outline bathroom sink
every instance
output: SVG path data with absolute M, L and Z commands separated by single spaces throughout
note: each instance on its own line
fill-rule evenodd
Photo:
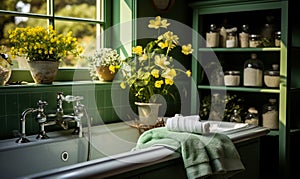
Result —
M 237 132 L 254 127 L 256 127 L 255 126 L 245 123 L 226 122 L 224 122 L 226 121 L 207 121 L 210 125 L 210 132 L 213 133 L 223 133 L 227 134 Z

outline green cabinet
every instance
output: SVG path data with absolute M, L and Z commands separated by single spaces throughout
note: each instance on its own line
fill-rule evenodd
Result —
M 287 108 L 290 105 L 289 96 L 291 89 L 290 83 L 291 75 L 288 54 L 289 45 L 288 41 L 289 37 L 289 20 L 288 1 L 280 0 L 255 0 L 251 1 L 241 0 L 201 0 L 190 4 L 193 10 L 193 28 L 197 33 L 193 33 L 193 46 L 196 52 L 193 54 L 192 71 L 192 75 L 196 88 L 192 88 L 191 109 L 191 114 L 199 114 L 201 107 L 201 101 L 206 96 L 212 95 L 211 100 L 213 100 L 213 95 L 217 93 L 223 95 L 232 94 L 240 96 L 245 100 L 245 108 L 254 107 L 260 112 L 260 126 L 262 118 L 261 114 L 263 105 L 268 102 L 268 99 L 273 98 L 277 99 L 279 111 L 279 129 L 275 130 L 271 130 L 270 135 L 265 137 L 267 141 L 269 136 L 274 136 L 277 138 L 275 147 L 270 150 L 275 150 L 274 154 L 278 162 L 268 163 L 268 161 L 262 161 L 265 157 L 259 157 L 263 165 L 275 165 L 280 167 L 279 174 L 280 178 L 285 178 L 289 176 L 290 135 L 291 129 L 289 114 L 291 111 Z M 240 31 L 242 26 L 245 24 L 249 25 L 250 34 L 260 34 L 265 24 L 272 24 L 272 34 L 277 31 L 281 31 L 281 43 L 279 48 L 272 44 L 266 44 L 258 47 L 240 48 L 239 46 L 232 48 L 227 48 L 223 46 L 208 48 L 206 45 L 206 34 L 209 30 L 210 24 L 214 24 L 219 28 L 224 27 L 228 29 L 235 27 Z M 264 63 L 264 71 L 272 68 L 272 64 L 278 64 L 280 73 L 280 83 L 278 88 L 270 88 L 263 84 L 261 87 L 245 87 L 243 84 L 243 70 L 245 61 L 250 58 L 251 53 L 257 54 L 257 57 Z M 236 86 L 225 86 L 223 73 L 225 70 L 235 70 L 240 71 L 240 85 Z M 264 155 L 263 151 L 269 151 L 269 149 L 262 151 L 260 155 Z M 293 68 L 294 74 L 299 72 Z M 223 106 L 222 110 L 226 111 L 226 106 Z

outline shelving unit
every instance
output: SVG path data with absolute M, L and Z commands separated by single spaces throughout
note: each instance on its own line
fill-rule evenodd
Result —
M 297 131 L 299 130 L 292 129 L 289 122 L 288 115 L 289 110 L 287 110 L 288 102 L 288 94 L 290 90 L 288 84 L 289 77 L 287 52 L 288 34 L 288 2 L 283 0 L 256 0 L 252 1 L 242 0 L 203 0 L 189 4 L 193 9 L 193 28 L 198 34 L 195 33 L 193 37 L 193 48 L 197 49 L 194 54 L 194 58 L 192 64 L 192 77 L 196 84 L 192 89 L 191 114 L 199 114 L 200 103 L 201 99 L 201 94 L 216 91 L 236 93 L 252 96 L 257 96 L 257 99 L 252 99 L 252 105 L 261 106 L 265 103 L 264 99 L 275 96 L 278 100 L 279 105 L 279 129 L 270 131 L 269 136 L 278 138 L 278 167 L 280 167 L 279 178 L 287 178 L 289 175 L 290 156 L 289 152 L 290 148 L 290 133 Z M 218 28 L 225 20 L 231 25 L 240 28 L 244 23 L 249 25 L 251 30 L 259 32 L 259 25 L 263 25 L 263 18 L 270 15 L 276 18 L 277 27 L 281 32 L 281 47 L 249 48 L 206 48 L 205 39 L 205 34 L 208 30 L 209 24 L 217 24 Z M 211 81 L 205 80 L 205 76 L 204 69 L 206 64 L 214 58 L 218 58 L 223 69 L 237 67 L 242 75 L 243 63 L 250 58 L 250 53 L 256 53 L 260 59 L 264 62 L 265 67 L 269 67 L 274 63 L 279 64 L 280 70 L 280 84 L 279 88 L 268 88 L 264 87 L 258 88 L 243 87 L 243 79 L 241 76 L 241 85 L 237 87 L 227 87 L 223 85 L 210 84 Z

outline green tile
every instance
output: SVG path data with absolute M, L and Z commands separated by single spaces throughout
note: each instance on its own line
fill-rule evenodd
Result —
M 15 135 L 16 132 L 20 132 L 21 131 L 20 128 L 20 120 L 19 115 L 8 115 L 6 120 L 7 124 L 6 129 L 7 134 L 9 134 L 11 136 L 18 137 L 16 136 Z
M 7 128 L 6 125 L 7 127 L 6 122 L 6 117 L 4 116 L 0 116 L 0 139 L 4 139 L 7 138 Z
M 104 90 L 97 90 L 95 96 L 96 96 L 96 100 L 98 108 L 101 107 L 99 108 L 103 108 L 105 105 L 105 95 Z
M 17 93 L 13 93 L 11 94 L 6 94 L 5 101 L 5 114 L 8 115 L 13 114 L 17 114 L 19 111 L 19 102 L 18 95 Z
M 5 117 L 6 113 L 5 112 L 5 96 L 6 95 L 2 94 L 0 96 L 1 107 L 0 108 L 0 117 Z
M 111 94 L 111 90 L 105 90 L 104 93 L 105 107 L 112 107 Z

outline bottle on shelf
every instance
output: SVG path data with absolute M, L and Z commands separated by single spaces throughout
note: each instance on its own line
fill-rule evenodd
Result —
M 226 39 L 226 48 L 232 48 L 237 47 L 237 41 L 236 32 L 234 31 L 229 31 L 231 32 L 227 32 Z
M 219 47 L 219 33 L 215 24 L 211 24 L 210 27 L 209 33 L 208 31 L 206 34 L 206 47 Z
M 276 33 L 275 31 L 275 41 L 274 44 L 275 42 L 275 47 L 280 47 L 281 45 L 281 31 L 277 31 Z
M 249 47 L 252 48 L 256 48 L 260 47 L 262 42 L 261 40 L 261 36 L 257 34 L 251 34 L 249 37 Z
M 263 105 L 262 116 L 262 126 L 271 129 L 278 129 L 279 127 L 279 113 L 277 105 L 277 103 L 276 99 L 271 98 L 267 104 Z
M 254 107 L 250 107 L 248 110 L 248 112 L 245 118 L 245 123 L 257 125 L 258 127 L 259 123 L 259 117 L 258 112 Z
M 243 24 L 245 25 L 242 25 L 242 29 L 240 33 L 239 34 L 239 44 L 241 48 L 245 48 L 249 47 L 249 26 L 247 24 Z
M 264 66 L 262 62 L 262 61 L 257 58 L 257 54 L 253 53 L 251 54 L 251 58 L 245 61 L 244 65 L 244 69 L 243 73 L 244 73 L 243 81 L 243 85 L 247 87 L 262 87 L 263 83 L 263 70 Z

